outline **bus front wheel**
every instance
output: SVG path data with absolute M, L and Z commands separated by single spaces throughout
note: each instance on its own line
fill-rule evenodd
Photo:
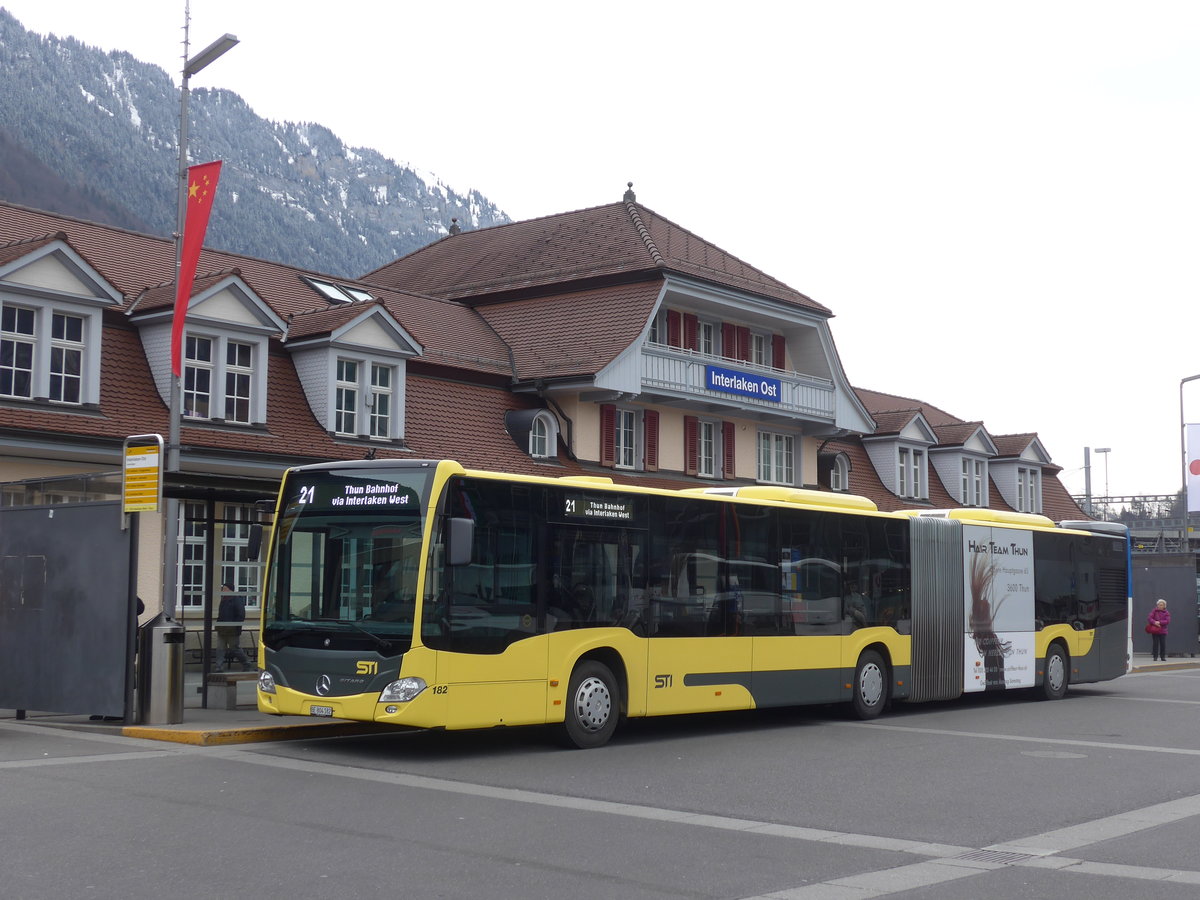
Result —
M 1044 664 L 1042 687 L 1042 699 L 1053 700 L 1061 699 L 1066 695 L 1069 683 L 1069 668 L 1065 653 L 1060 645 L 1056 643 L 1051 645 L 1048 649 Z
M 616 680 L 611 671 L 603 664 L 589 659 L 579 664 L 573 672 L 569 683 L 564 731 L 567 746 L 583 749 L 596 748 L 608 742 L 616 728 L 619 716 L 619 694 Z
M 881 714 L 887 703 L 889 682 L 888 670 L 881 656 L 876 651 L 868 650 L 860 656 L 854 677 L 853 692 L 853 709 L 858 718 L 864 720 L 876 718 Z

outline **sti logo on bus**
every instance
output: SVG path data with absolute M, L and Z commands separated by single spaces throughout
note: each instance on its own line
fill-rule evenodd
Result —
M 377 661 L 365 660 L 356 661 L 356 674 L 362 675 L 377 674 L 379 666 Z
M 663 674 L 654 676 L 654 685 L 656 689 L 659 689 L 671 687 L 673 683 L 673 676 L 670 674 Z

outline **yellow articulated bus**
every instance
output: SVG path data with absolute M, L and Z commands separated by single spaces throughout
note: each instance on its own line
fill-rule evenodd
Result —
M 1029 688 L 1051 699 L 1064 696 L 1069 683 L 1112 679 L 1128 671 L 1129 541 L 1122 527 L 1084 521 L 1057 528 L 1048 518 L 980 510 L 884 514 L 862 497 L 765 486 L 670 491 L 614 485 L 609 478 L 543 478 L 467 470 L 453 461 L 379 461 L 318 464 L 288 470 L 283 481 L 266 564 L 257 705 L 264 713 L 338 718 L 425 728 L 470 729 L 503 725 L 558 724 L 569 746 L 596 747 L 608 741 L 621 718 L 846 702 L 864 719 L 879 715 L 890 701 L 948 700 L 965 692 Z

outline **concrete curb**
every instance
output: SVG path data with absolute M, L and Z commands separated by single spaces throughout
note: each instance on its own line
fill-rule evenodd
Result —
M 394 727 L 348 722 L 315 724 L 305 723 L 261 726 L 255 725 L 224 728 L 192 728 L 145 726 L 126 726 L 119 728 L 122 736 L 201 746 L 210 746 L 347 736 L 379 733 L 394 731 Z

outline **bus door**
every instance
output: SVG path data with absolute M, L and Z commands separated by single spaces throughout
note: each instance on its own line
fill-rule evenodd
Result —
M 447 728 L 462 728 L 545 722 L 547 685 L 547 649 L 545 641 L 537 640 L 539 617 L 536 549 L 541 526 L 532 501 L 539 496 L 530 486 L 506 482 L 464 479 L 454 487 L 450 503 L 451 515 L 475 520 L 471 564 L 445 568 L 443 599 L 427 611 L 423 629 L 425 645 L 438 650 L 436 690 L 446 692 Z
M 652 603 L 649 627 L 647 713 L 657 715 L 752 707 L 753 638 L 745 632 L 743 588 L 725 555 L 726 548 L 735 549 L 737 519 L 729 505 L 687 501 L 668 506 L 666 527 L 658 532 L 665 570 Z
M 838 530 L 838 515 L 808 510 L 786 510 L 779 518 L 781 610 L 778 637 L 758 637 L 755 650 L 756 684 L 755 696 L 763 706 L 831 702 L 841 698 L 841 676 L 843 636 L 842 601 L 845 562 Z

